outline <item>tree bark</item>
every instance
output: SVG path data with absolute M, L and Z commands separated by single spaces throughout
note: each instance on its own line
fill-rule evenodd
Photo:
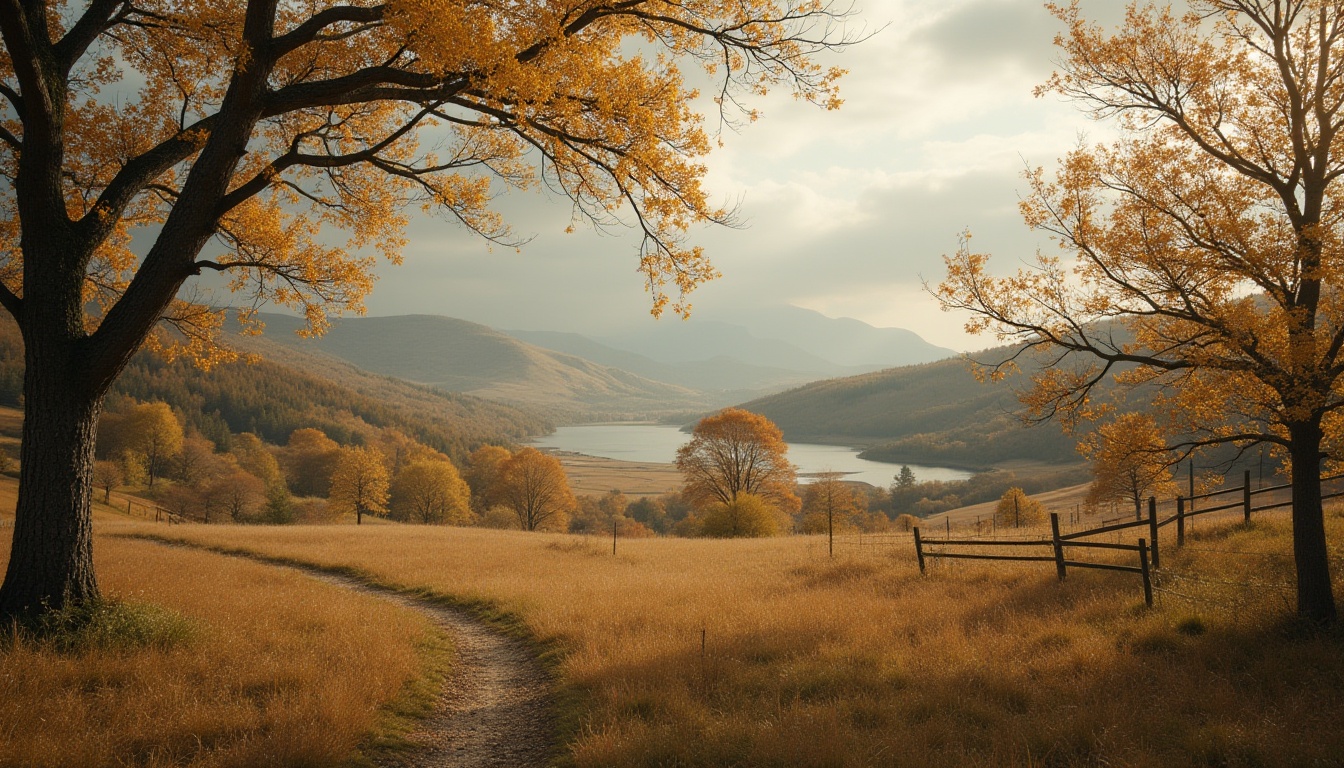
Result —
M 79 386 L 80 377 L 68 375 L 69 352 L 49 360 L 31 351 L 36 345 L 30 342 L 26 348 L 25 393 L 25 417 L 22 431 L 20 484 L 11 552 L 6 577 L 0 591 L 0 616 L 20 616 L 97 599 L 99 594 L 93 567 L 90 507 L 96 431 L 103 398 Z
M 1336 622 L 1337 610 L 1332 587 L 1324 524 L 1320 475 L 1322 431 L 1320 422 L 1290 424 L 1292 485 L 1291 491 L 1294 553 L 1297 582 L 1297 610 L 1300 617 L 1318 624 L 1327 625 Z

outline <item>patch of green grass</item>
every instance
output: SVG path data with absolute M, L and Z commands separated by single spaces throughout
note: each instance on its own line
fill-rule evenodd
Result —
M 98 600 L 70 605 L 60 610 L 40 614 L 26 621 L 15 623 L 3 639 L 3 643 L 25 642 L 47 647 L 60 653 L 81 654 L 93 651 L 125 652 L 142 649 L 168 650 L 191 643 L 198 636 L 198 628 L 191 620 L 181 615 L 157 606 L 111 599 Z
M 449 637 L 441 631 L 436 631 L 417 648 L 422 660 L 423 672 L 407 682 L 398 696 L 382 708 L 375 729 L 365 739 L 351 765 L 355 768 L 366 768 L 386 762 L 385 758 L 418 748 L 407 738 L 417 725 L 432 714 L 439 694 L 452 670 L 455 658 L 455 649 Z

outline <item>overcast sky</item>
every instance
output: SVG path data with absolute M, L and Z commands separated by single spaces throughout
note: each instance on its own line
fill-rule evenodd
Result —
M 1031 90 L 1048 77 L 1058 56 L 1051 42 L 1060 27 L 1037 0 L 861 0 L 856 26 L 879 31 L 871 39 L 827 60 L 851 71 L 841 84 L 845 105 L 837 112 L 824 112 L 781 93 L 759 101 L 761 120 L 723 138 L 725 146 L 709 157 L 709 188 L 720 200 L 739 201 L 745 229 L 697 229 L 692 240 L 705 246 L 724 277 L 696 291 L 692 302 L 702 315 L 750 301 L 781 301 L 878 325 L 909 328 L 934 343 L 965 351 L 991 345 L 994 339 L 967 337 L 960 329 L 965 318 L 942 312 L 921 286 L 923 279 L 935 284 L 942 278 L 942 256 L 956 249 L 958 232 L 971 229 L 976 249 L 994 253 L 999 271 L 1009 270 L 1047 244 L 1025 228 L 1016 209 L 1025 164 L 1050 166 L 1085 133 L 1093 139 L 1105 131 L 1056 97 L 1034 98 Z M 571 213 L 565 200 L 539 193 L 513 194 L 498 202 L 519 234 L 535 237 L 521 252 L 485 246 L 442 218 L 416 218 L 403 267 L 380 266 L 380 280 L 368 302 L 370 315 L 431 313 L 463 318 L 506 329 L 568 330 L 591 333 L 648 322 L 649 299 L 635 270 L 638 238 L 631 232 L 563 234 Z M 1092 0 L 1084 5 L 1115 21 L 1122 5 L 1116 0 Z

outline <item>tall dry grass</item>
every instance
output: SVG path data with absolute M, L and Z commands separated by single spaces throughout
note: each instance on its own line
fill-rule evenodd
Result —
M 153 529 L 204 545 L 244 548 L 325 565 L 357 567 L 391 583 L 489 603 L 516 613 L 535 636 L 556 646 L 570 724 L 569 757 L 579 766 L 638 766 L 1341 765 L 1344 755 L 1344 647 L 1339 636 L 1301 631 L 1285 620 L 1284 587 L 1292 582 L 1287 523 L 1264 518 L 1249 529 L 1202 526 L 1183 554 L 1168 550 L 1157 609 L 1145 610 L 1137 576 L 1077 571 L 1061 586 L 1049 564 L 972 565 L 945 561 L 921 578 L 910 548 L 866 547 L 863 555 L 826 559 L 824 541 L 800 537 L 752 541 L 628 540 L 612 556 L 608 540 L 513 532 L 416 527 L 234 528 L 197 526 Z M 1328 524 L 1338 574 L 1344 519 L 1333 511 Z
M 0 766 L 39 768 L 43 766 L 322 766 L 358 764 L 357 752 L 375 733 L 390 735 L 389 704 L 412 706 L 411 686 L 444 658 L 442 641 L 421 616 L 372 597 L 324 584 L 294 572 L 204 552 L 100 536 L 95 550 L 102 590 L 134 609 L 133 623 L 148 618 L 169 625 L 168 633 L 149 628 L 150 643 L 119 643 L 118 627 L 104 632 L 113 642 L 92 641 L 67 652 L 24 635 L 0 648 Z M 9 552 L 8 534 L 0 542 L 0 568 Z

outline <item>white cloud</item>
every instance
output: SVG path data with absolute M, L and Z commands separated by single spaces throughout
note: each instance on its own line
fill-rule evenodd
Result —
M 1004 268 L 1011 268 L 1042 244 L 1022 223 L 1016 209 L 1024 164 L 1047 166 L 1073 146 L 1080 131 L 1098 135 L 1100 129 L 1057 98 L 1036 99 L 1031 92 L 1054 68 L 1051 40 L 1059 27 L 1037 0 L 883 0 L 867 2 L 860 10 L 866 28 L 879 31 L 869 40 L 825 61 L 851 70 L 842 84 L 845 106 L 829 113 L 780 93 L 754 103 L 764 114 L 763 120 L 722 136 L 724 146 L 708 159 L 707 186 L 718 199 L 741 202 L 745 229 L 703 228 L 694 233 L 726 276 L 698 293 L 694 302 L 704 309 L 750 296 L 792 301 L 827 313 L 915 329 L 934 342 L 963 349 L 987 346 L 992 340 L 967 338 L 959 330 L 962 320 L 941 312 L 919 285 L 922 278 L 936 283 L 942 273 L 941 255 L 955 249 L 957 234 L 969 226 L 979 247 L 999 255 Z M 492 251 L 443 220 L 416 218 L 405 267 L 385 269 L 369 305 L 373 313 L 435 312 L 507 327 L 595 331 L 644 318 L 649 304 L 635 265 L 635 233 L 563 235 L 569 220 L 568 202 L 533 193 L 513 193 L 499 201 L 520 235 L 537 235 L 520 253 L 498 248 Z M 1089 0 L 1084 6 L 1113 20 L 1120 8 L 1113 0 Z

